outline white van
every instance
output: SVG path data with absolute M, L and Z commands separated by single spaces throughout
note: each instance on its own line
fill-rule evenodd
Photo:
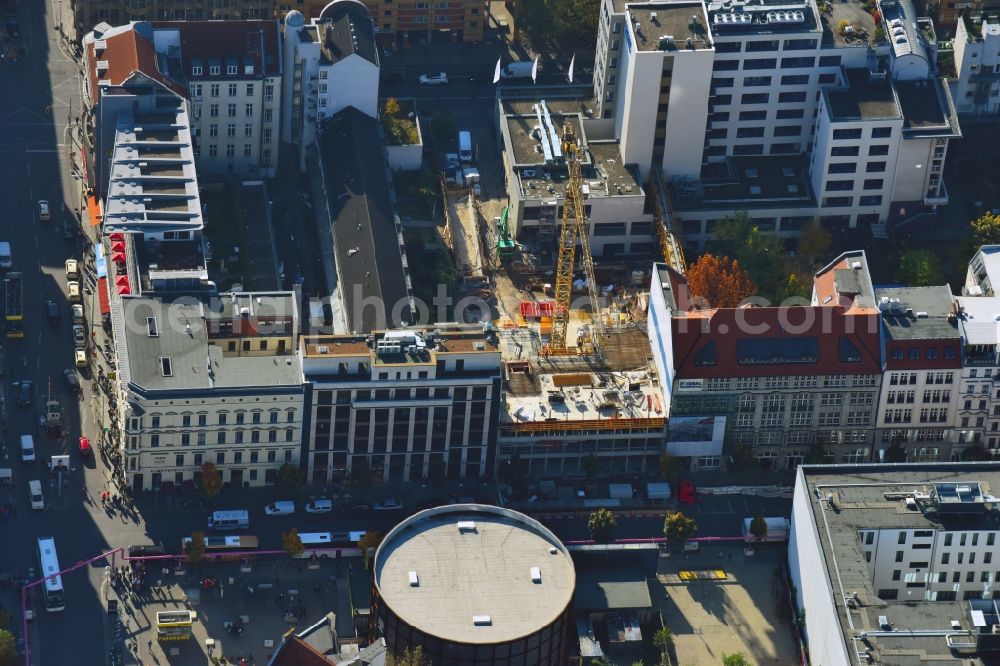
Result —
M 266 515 L 291 515 L 295 513 L 295 505 L 293 501 L 277 501 L 270 504 L 266 505 L 264 510 Z
M 32 435 L 21 435 L 21 458 L 23 462 L 35 462 L 35 449 Z
M 77 280 L 79 276 L 78 267 L 78 262 L 74 259 L 70 258 L 65 261 L 65 274 L 67 280 Z
M 530 78 L 534 69 L 534 61 L 521 61 L 519 62 L 511 62 L 501 69 L 501 78 L 505 79 L 510 78 Z
M 28 483 L 28 489 L 31 508 L 36 510 L 40 510 L 44 509 L 44 498 L 42 492 L 42 486 L 40 481 L 36 480 L 30 480 Z
M 12 256 L 10 242 L 0 242 L 0 268 L 4 269 L 8 269 L 12 267 Z
M 327 513 L 332 512 L 333 508 L 332 500 L 326 499 L 318 499 L 308 502 L 305 506 L 305 511 L 308 513 Z
M 244 529 L 249 528 L 249 515 L 246 509 L 238 510 L 222 510 L 213 512 L 208 521 L 208 530 L 225 530 Z

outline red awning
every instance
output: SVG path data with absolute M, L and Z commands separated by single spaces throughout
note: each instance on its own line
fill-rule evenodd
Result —
M 112 243 L 112 252 L 125 252 L 126 250 L 125 243 L 122 241 L 116 241 Z
M 122 264 L 126 263 L 126 254 L 123 252 L 116 252 L 112 254 L 112 261 L 117 264 Z
M 545 316 L 550 317 L 554 315 L 557 307 L 555 301 L 522 301 L 519 305 L 520 312 L 523 317 L 530 318 L 535 318 Z
M 112 242 L 121 241 L 125 240 L 124 234 L 119 232 L 114 233 L 110 234 L 110 239 Z
M 120 295 L 127 295 L 131 293 L 130 287 L 127 284 L 117 285 L 117 293 Z
M 125 285 L 126 287 L 129 283 L 128 275 L 118 275 L 115 279 L 115 284 L 119 286 Z
M 106 315 L 110 313 L 110 308 L 108 288 L 106 277 L 101 277 L 98 281 L 98 288 L 97 288 L 99 299 L 100 309 L 101 315 Z

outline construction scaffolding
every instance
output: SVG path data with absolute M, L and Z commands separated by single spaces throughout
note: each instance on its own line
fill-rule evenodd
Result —
M 627 431 L 664 429 L 667 419 L 660 417 L 654 418 L 612 418 L 597 420 L 567 420 L 503 423 L 499 426 L 503 434 L 524 433 L 536 434 L 562 432 L 599 431 Z
M 682 275 L 686 273 L 686 264 L 683 249 L 683 241 L 680 235 L 680 228 L 673 225 L 674 217 L 668 190 L 664 185 L 660 173 L 656 170 L 651 170 L 650 187 L 653 199 L 655 224 L 663 258 L 672 268 Z

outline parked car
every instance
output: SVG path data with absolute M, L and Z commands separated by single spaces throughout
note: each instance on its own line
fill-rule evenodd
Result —
M 328 513 L 332 511 L 333 507 L 332 501 L 328 499 L 319 499 L 308 502 L 304 507 L 306 513 Z
M 19 406 L 30 406 L 32 401 L 33 391 L 33 383 L 29 380 L 25 380 L 15 384 L 16 394 L 16 401 Z
M 71 306 L 72 318 L 74 323 L 82 323 L 84 319 L 84 309 L 82 304 L 74 304 Z
M 373 510 L 398 510 L 403 508 L 403 505 L 394 499 L 393 498 L 389 498 L 384 501 L 377 503 L 373 506 Z
M 87 354 L 84 349 L 77 348 L 74 352 L 74 363 L 77 368 L 84 368 L 88 367 L 88 363 Z
M 38 216 L 39 221 L 49 221 L 51 218 L 49 203 L 47 200 L 39 200 L 37 204 Z
M 79 393 L 81 389 L 80 383 L 75 371 L 72 369 L 66 369 L 63 371 L 64 381 L 68 389 L 73 393 Z
M 78 282 L 74 281 L 69 281 L 67 284 L 67 288 L 68 298 L 70 302 L 81 302 L 82 299 L 81 296 L 80 286 Z
M 84 326 L 76 323 L 73 327 L 73 336 L 75 345 L 82 347 L 85 347 L 87 338 L 86 331 Z
M 446 73 L 442 72 L 419 75 L 419 81 L 420 85 L 439 85 L 448 83 L 448 77 Z
M 88 438 L 84 436 L 81 436 L 78 441 L 78 449 L 81 456 L 88 456 L 92 455 L 93 451 Z
M 291 515 L 295 513 L 295 506 L 294 501 L 289 501 L 277 501 L 270 504 L 266 505 L 264 510 L 266 515 Z
M 58 304 L 54 301 L 48 300 L 45 305 L 46 309 L 46 314 L 48 322 L 53 325 L 58 325 L 60 321 L 60 312 Z

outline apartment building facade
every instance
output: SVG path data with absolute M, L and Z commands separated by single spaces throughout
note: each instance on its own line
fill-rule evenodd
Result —
M 169 100 L 158 102 L 142 96 L 152 91 L 159 98 L 174 96 L 188 106 L 188 124 L 198 171 L 207 176 L 237 175 L 247 177 L 273 176 L 277 168 L 281 107 L 281 58 L 279 25 L 272 21 L 142 22 L 114 27 L 102 22 L 83 39 L 88 75 L 85 79 L 88 128 L 98 158 L 95 165 L 103 189 L 108 181 L 104 160 L 114 140 L 115 119 L 134 104 L 139 108 L 172 105 Z
M 960 390 L 960 409 L 956 426 L 976 443 L 981 445 L 993 456 L 1000 455 L 1000 331 L 997 324 L 997 317 L 1000 312 L 1000 299 L 994 292 L 993 283 L 1000 280 L 1000 245 L 981 246 L 970 261 L 961 296 L 956 297 L 956 313 L 964 343 Z
M 662 398 L 672 423 L 680 418 L 725 419 L 725 452 L 748 449 L 764 468 L 791 469 L 807 460 L 863 462 L 871 459 L 882 374 L 878 312 L 864 252 L 845 253 L 816 274 L 811 306 L 694 309 L 684 278 L 661 263 L 655 266 L 647 325 L 654 359 L 661 379 Z M 701 446 L 687 446 L 684 451 L 693 469 L 701 468 L 702 451 L 717 450 L 720 443 L 706 440 Z
M 439 40 L 445 40 L 475 44 L 482 41 L 486 21 L 483 4 L 472 0 L 450 0 L 407 2 L 395 2 L 391 0 L 365 0 L 364 4 L 369 10 L 375 22 L 376 37 L 380 45 L 405 47 L 416 46 Z M 291 11 L 298 11 L 308 19 L 318 17 L 329 4 L 328 0 L 307 0 L 293 3 L 281 0 L 275 2 L 276 16 L 284 16 Z
M 417 481 L 429 478 L 480 478 L 494 473 L 500 393 L 500 356 L 494 336 L 474 327 L 454 325 L 426 331 L 411 329 L 376 332 L 370 336 L 304 336 L 299 346 L 307 389 L 308 428 L 305 440 L 305 466 L 309 480 L 320 484 L 342 479 L 352 474 L 370 471 L 375 479 L 387 481 Z
M 154 41 L 159 51 L 180 53 L 180 65 L 186 84 L 199 173 L 204 177 L 231 175 L 273 177 L 277 168 L 281 113 L 282 57 L 280 24 L 276 20 L 247 21 L 176 22 L 153 22 Z
M 954 41 L 954 58 L 955 76 L 949 83 L 958 113 L 964 116 L 992 116 L 1000 112 L 1000 12 L 976 14 L 967 11 L 956 24 Z
M 893 446 L 903 449 L 907 461 L 959 460 L 964 449 L 975 442 L 968 429 L 958 429 L 963 401 L 959 379 L 962 372 L 963 342 L 951 289 L 947 285 L 934 287 L 908 287 L 877 289 L 885 352 L 885 367 L 876 426 L 877 460 L 885 460 L 888 449 Z
M 121 296 L 113 305 L 122 410 L 121 424 L 124 479 L 134 491 L 165 489 L 196 484 L 205 463 L 215 464 L 224 483 L 237 488 L 272 484 L 282 465 L 299 466 L 304 411 L 301 367 L 294 352 L 297 327 L 295 301 L 291 293 L 237 293 L 208 298 L 174 298 L 159 296 Z
M 282 107 L 284 111 L 281 129 L 282 141 L 299 146 L 301 156 L 300 167 L 305 168 L 305 147 L 316 143 L 319 125 L 345 108 L 352 106 L 371 118 L 378 118 L 379 55 L 376 44 L 373 19 L 366 7 L 359 0 L 341 0 L 328 6 L 309 22 L 299 11 L 291 11 L 284 17 L 284 70 Z
M 893 34 L 886 38 L 867 7 L 852 1 L 841 6 L 833 17 L 810 1 L 773 7 L 730 3 L 630 3 L 623 0 L 607 0 L 602 4 L 594 78 L 595 116 L 612 123 L 626 163 L 636 165 L 643 180 L 656 169 L 671 186 L 674 213 L 687 241 L 701 246 L 712 234 L 712 225 L 725 214 L 746 210 L 763 229 L 794 237 L 806 221 L 818 218 L 832 228 L 874 224 L 931 210 L 948 200 L 941 176 L 948 141 L 960 134 L 951 98 L 935 71 L 936 40 L 930 20 L 919 18 L 909 0 L 887 0 L 876 7 Z M 864 156 L 871 138 L 883 139 L 870 160 L 850 170 L 849 162 Z M 935 159 L 942 170 L 923 168 Z

